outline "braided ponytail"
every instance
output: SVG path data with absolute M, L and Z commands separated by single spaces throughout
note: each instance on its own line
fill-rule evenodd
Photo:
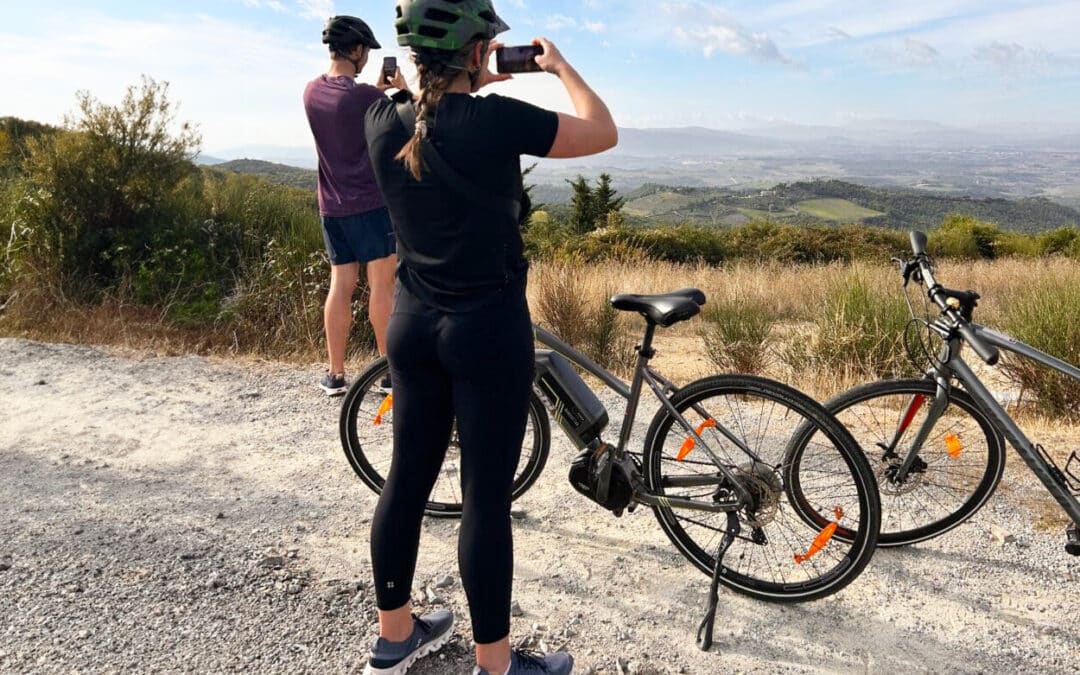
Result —
M 420 96 L 416 103 L 416 131 L 394 159 L 404 162 L 409 173 L 418 181 L 422 179 L 423 172 L 426 168 L 422 154 L 422 141 L 430 135 L 429 120 L 434 121 L 435 113 L 442 98 L 462 70 L 456 63 L 464 56 L 470 53 L 475 43 L 471 43 L 459 54 L 455 55 L 439 50 L 415 50 L 415 57 L 419 78 Z

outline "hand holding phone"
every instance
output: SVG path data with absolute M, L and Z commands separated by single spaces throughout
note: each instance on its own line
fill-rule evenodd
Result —
M 382 68 L 382 84 L 391 84 L 397 72 L 397 57 L 389 56 L 384 58 Z
M 543 47 L 538 45 L 526 45 L 528 46 L 502 47 L 496 51 L 496 58 L 497 72 L 502 74 L 512 73 L 542 72 L 542 68 L 536 63 L 536 57 L 543 54 Z

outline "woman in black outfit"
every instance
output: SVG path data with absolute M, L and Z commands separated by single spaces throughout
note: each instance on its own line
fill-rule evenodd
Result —
M 418 658 L 439 649 L 451 636 L 453 619 L 446 610 L 415 618 L 411 613 L 410 597 L 424 506 L 440 469 L 455 417 L 461 445 L 462 519 L 459 540 L 459 564 L 473 628 L 479 673 L 571 672 L 572 660 L 566 653 L 542 657 L 511 650 L 509 639 L 513 554 L 510 514 L 512 483 L 523 439 L 533 375 L 533 339 L 526 295 L 527 270 L 518 218 L 497 204 L 524 200 L 520 156 L 579 157 L 614 147 L 618 134 L 608 109 L 548 40 L 535 40 L 544 53 L 535 59 L 542 69 L 561 78 L 578 115 L 557 114 L 501 95 L 473 96 L 482 86 L 510 77 L 491 73 L 487 66 L 495 35 L 508 29 L 488 0 L 398 0 L 398 43 L 412 48 L 420 79 L 418 99 L 411 105 L 379 100 L 367 113 L 366 130 L 372 162 L 395 227 L 399 259 L 397 296 L 387 338 L 395 410 L 393 462 L 372 523 L 371 545 L 381 633 L 372 650 L 368 673 L 401 673 Z M 430 143 L 453 172 L 475 189 L 469 194 L 424 158 L 424 145 Z M 491 203 L 483 203 L 476 193 L 492 195 Z

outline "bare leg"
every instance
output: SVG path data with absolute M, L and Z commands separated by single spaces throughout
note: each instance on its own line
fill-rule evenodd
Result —
M 397 259 L 395 254 L 385 258 L 369 262 L 367 266 L 367 274 L 370 291 L 369 304 L 369 317 L 375 333 L 378 350 L 381 355 L 386 355 L 386 331 L 393 308 L 393 304 Z
M 331 266 L 331 282 L 324 312 L 324 319 L 328 351 L 330 371 L 335 374 L 344 372 L 344 365 L 348 336 L 351 325 L 352 313 L 352 301 L 359 273 L 359 263 Z
M 378 610 L 380 633 L 381 637 L 392 642 L 403 642 L 411 636 L 414 626 L 411 603 L 407 604 L 399 609 L 388 611 Z
M 511 659 L 511 649 L 509 636 L 498 642 L 483 645 L 477 644 L 475 649 L 477 664 L 488 673 L 495 675 L 502 675 L 510 665 Z

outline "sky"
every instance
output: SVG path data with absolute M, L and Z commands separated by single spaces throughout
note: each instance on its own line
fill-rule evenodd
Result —
M 1076 0 L 730 0 L 495 0 L 496 9 L 513 28 L 502 37 L 507 44 L 524 44 L 541 35 L 551 38 L 609 105 L 619 125 L 626 127 L 699 126 L 722 129 L 752 129 L 775 124 L 841 125 L 866 119 L 923 120 L 967 128 L 1009 127 L 1075 130 L 1080 123 L 1080 1 Z M 0 0 L 0 114 L 57 123 L 74 108 L 76 90 L 87 90 L 102 101 L 114 102 L 143 74 L 169 82 L 183 119 L 199 123 L 206 153 L 252 144 L 294 146 L 311 144 L 300 98 L 306 82 L 325 70 L 328 60 L 319 35 L 326 17 L 336 13 L 357 15 L 370 23 L 383 46 L 360 79 L 373 82 L 383 55 L 407 56 L 394 42 L 392 0 L 130 0 L 33 2 Z M 527 74 L 491 89 L 557 110 L 573 111 L 563 88 L 554 75 Z

